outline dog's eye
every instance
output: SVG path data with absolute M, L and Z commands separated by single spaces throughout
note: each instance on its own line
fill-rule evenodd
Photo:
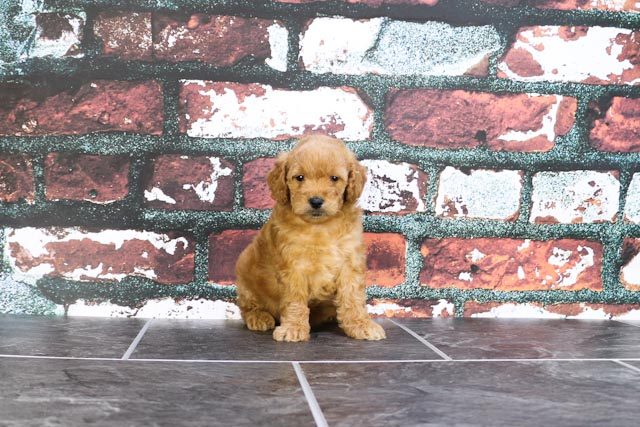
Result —
M 299 175 L 295 176 L 295 178 L 298 182 L 302 182 L 304 180 L 304 176 L 302 175 Z
M 336 182 L 339 181 L 340 178 L 337 176 L 331 176 L 330 178 L 332 182 Z

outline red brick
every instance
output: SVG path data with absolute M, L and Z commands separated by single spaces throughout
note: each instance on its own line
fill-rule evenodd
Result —
M 102 54 L 106 56 L 115 56 L 123 60 L 140 60 L 147 61 L 152 60 L 153 51 L 152 30 L 152 13 L 146 13 L 115 11 L 106 11 L 100 13 L 96 18 L 94 25 L 94 32 L 103 42 Z
M 405 266 L 406 244 L 405 238 L 401 234 L 387 233 L 364 233 L 364 240 L 367 252 L 367 265 L 366 280 L 367 286 L 393 287 L 402 284 L 405 279 Z
M 269 188 L 266 180 L 266 176 L 273 167 L 275 163 L 275 159 L 271 158 L 260 158 L 245 164 L 243 170 L 243 187 L 245 207 L 259 209 L 269 209 L 273 207 L 275 202 L 271 197 Z
M 129 158 L 122 156 L 105 156 L 52 153 L 47 156 L 45 163 L 46 198 L 50 200 L 86 200 L 98 203 L 108 203 L 123 199 L 128 193 Z
M 207 209 L 224 210 L 228 211 L 232 209 L 234 196 L 234 166 L 229 161 L 216 157 L 193 157 L 182 155 L 164 155 L 156 158 L 154 162 L 152 176 L 145 192 L 146 205 L 153 208 L 206 210 Z
M 269 28 L 275 26 L 285 28 L 277 21 L 253 18 L 246 18 L 231 16 L 210 16 L 199 14 L 189 16 L 183 15 L 158 15 L 154 17 L 153 33 L 155 42 L 154 51 L 156 59 L 171 61 L 186 61 L 197 60 L 221 67 L 231 66 L 246 58 L 252 58 L 265 61 L 273 54 L 270 44 Z
M 446 149 L 451 148 L 470 148 L 479 146 L 486 142 L 489 148 L 495 150 L 520 151 L 547 151 L 553 148 L 556 138 L 569 132 L 574 123 L 577 104 L 576 99 L 552 95 L 508 94 L 499 94 L 471 92 L 461 90 L 445 91 L 422 89 L 412 90 L 392 90 L 387 97 L 385 124 L 393 139 L 407 144 Z
M 24 199 L 29 202 L 33 202 L 35 189 L 34 184 L 33 169 L 31 161 L 27 156 L 19 154 L 6 154 L 0 153 L 0 202 L 5 202 L 14 203 Z
M 620 273 L 620 279 L 622 284 L 626 289 L 634 291 L 640 291 L 640 239 L 625 238 L 623 243 L 622 258 L 622 265 Z
M 516 317 L 525 318 L 558 318 L 581 319 L 594 319 L 599 320 L 622 319 L 629 317 L 637 319 L 640 314 L 640 305 L 626 304 L 608 304 L 574 303 L 545 305 L 535 302 L 522 303 L 506 302 L 496 302 L 480 303 L 473 301 L 465 302 L 464 317 L 487 317 L 512 318 Z
M 353 88 L 345 87 L 332 88 L 322 87 L 307 91 L 298 91 L 273 88 L 267 85 L 226 82 L 194 81 L 183 81 L 180 97 L 181 114 L 180 119 L 180 131 L 192 137 L 213 138 L 251 138 L 262 137 L 274 139 L 285 139 L 312 133 L 325 133 L 344 140 L 358 140 L 370 138 L 373 125 L 373 115 L 372 111 Z
M 420 318 L 451 317 L 455 316 L 455 307 L 453 303 L 445 300 L 400 299 L 374 299 L 368 302 L 368 310 L 372 317 L 399 318 Z
M 71 13 L 56 12 L 40 13 L 32 13 L 35 18 L 35 28 L 31 35 L 29 42 L 20 47 L 20 59 L 34 58 L 39 57 L 73 57 L 78 58 L 84 56 L 81 47 L 81 41 L 83 37 L 84 18 L 78 15 Z
M 640 99 L 631 99 L 620 97 L 614 97 L 610 102 L 605 105 L 599 105 L 595 103 L 590 103 L 590 113 L 594 118 L 590 135 L 591 143 L 593 147 L 599 150 L 610 152 L 640 152 Z
M 76 229 L 54 229 L 22 228 L 9 230 L 7 236 L 8 258 L 16 273 L 34 281 L 44 276 L 54 276 L 83 281 L 90 280 L 118 281 L 128 276 L 136 276 L 145 277 L 163 284 L 183 284 L 191 282 L 194 277 L 194 243 L 191 237 L 176 233 L 163 234 L 145 231 L 129 230 L 105 230 L 94 232 Z
M 119 131 L 158 135 L 162 133 L 163 121 L 163 96 L 160 84 L 155 81 L 138 82 L 116 81 L 95 81 L 76 87 L 68 87 L 62 90 L 49 86 L 29 86 L 17 84 L 8 84 L 0 85 L 0 135 L 21 135 L 34 136 L 50 134 L 60 135 L 85 134 L 94 132 Z
M 362 195 L 358 203 L 367 213 L 380 214 L 395 214 L 400 215 L 425 211 L 426 207 L 424 199 L 428 190 L 428 176 L 416 166 L 408 163 L 393 163 L 383 160 L 372 160 L 366 159 L 361 161 L 361 164 L 368 168 L 367 181 Z
M 561 289 L 566 290 L 587 289 L 597 291 L 602 290 L 601 272 L 603 251 L 601 243 L 591 241 L 568 239 L 548 241 L 490 238 L 463 239 L 457 238 L 427 239 L 422 244 L 421 251 L 424 258 L 420 279 L 422 285 L 434 288 L 489 289 L 512 291 Z
M 260 231 L 248 229 L 246 230 L 226 230 L 216 234 L 212 234 L 209 239 L 209 281 L 222 285 L 231 285 L 235 283 L 235 265 L 240 254 L 251 242 L 258 233 Z
M 593 84 L 636 84 L 640 76 L 640 65 L 636 59 L 640 48 L 640 32 L 627 29 L 611 27 L 559 26 L 522 27 L 515 36 L 514 41 L 498 64 L 498 77 L 529 82 L 545 81 L 574 82 Z

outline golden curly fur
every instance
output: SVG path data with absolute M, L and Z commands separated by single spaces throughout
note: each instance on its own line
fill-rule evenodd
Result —
M 366 170 L 342 141 L 324 136 L 315 135 L 302 138 L 292 151 L 280 154 L 266 179 L 276 204 L 269 219 L 258 235 L 239 257 L 236 267 L 238 302 L 244 322 L 250 330 L 265 331 L 275 328 L 273 338 L 278 341 L 304 341 L 310 338 L 310 327 L 335 319 L 348 336 L 358 339 L 380 340 L 386 337 L 382 327 L 370 319 L 366 309 L 365 280 L 366 259 L 363 237 L 361 211 L 356 204 L 366 181 Z

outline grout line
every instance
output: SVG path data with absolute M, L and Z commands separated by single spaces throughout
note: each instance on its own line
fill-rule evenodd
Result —
M 640 373 L 640 368 L 634 366 L 617 359 L 612 360 L 612 361 L 622 366 L 632 370 L 638 373 Z
M 430 349 L 436 353 L 445 360 L 450 361 L 454 360 L 452 358 L 425 339 L 413 331 L 409 328 L 403 325 L 398 323 L 392 319 L 387 319 L 392 323 L 404 330 Z
M 291 362 L 308 403 L 309 407 L 311 411 L 316 424 L 319 427 L 328 427 L 328 424 L 312 390 L 300 365 L 299 362 Z
M 128 360 L 133 353 L 147 331 L 151 325 L 153 321 L 151 317 L 144 325 L 138 334 L 125 353 L 122 357 L 122 360 Z

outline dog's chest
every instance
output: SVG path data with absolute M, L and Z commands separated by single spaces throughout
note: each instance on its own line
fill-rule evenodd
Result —
M 342 238 L 318 233 L 317 235 L 310 234 L 288 242 L 286 251 L 284 255 L 285 263 L 294 268 L 297 274 L 304 277 L 309 286 L 309 292 L 312 297 L 322 298 L 335 293 L 337 280 L 343 269 L 349 268 L 353 261 L 353 254 L 356 249 L 352 238 Z

